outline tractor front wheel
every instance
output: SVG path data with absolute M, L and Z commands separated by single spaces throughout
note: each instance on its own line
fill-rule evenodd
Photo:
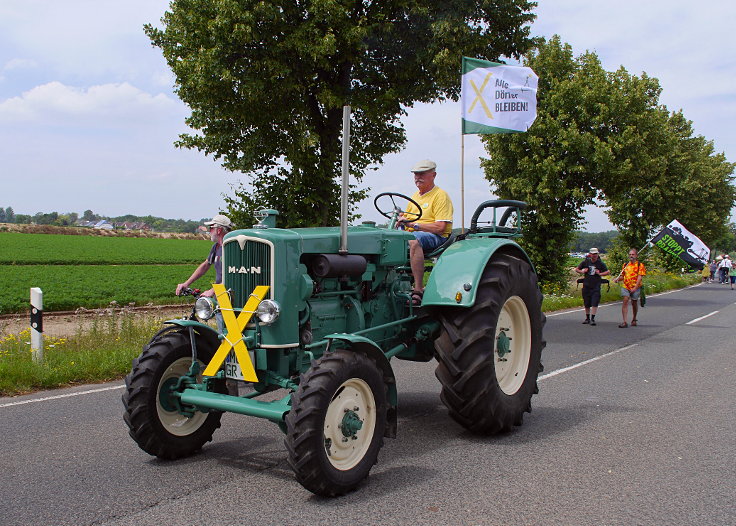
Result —
M 287 431 L 285 442 L 288 452 L 288 460 L 299 482 L 308 490 L 319 495 L 332 497 L 342 495 L 356 488 L 368 475 L 377 458 L 382 445 L 387 416 L 387 389 L 381 373 L 374 361 L 361 353 L 344 350 L 324 354 L 303 376 L 298 389 L 292 397 L 292 408 L 285 420 Z
M 214 431 L 220 427 L 221 412 L 215 411 L 205 413 L 192 409 L 187 415 L 181 412 L 172 393 L 181 377 L 189 373 L 192 362 L 191 341 L 187 332 L 179 330 L 161 332 L 145 347 L 141 355 L 133 361 L 132 371 L 125 378 L 126 389 L 121 399 L 125 408 L 124 419 L 129 428 L 129 434 L 144 451 L 157 457 L 170 460 L 188 456 L 201 449 L 204 444 L 212 439 Z M 214 350 L 204 339 L 197 339 L 197 346 L 200 372 L 212 357 Z M 217 391 L 224 392 L 224 385 Z M 201 373 L 196 380 L 201 382 Z
M 542 333 L 545 317 L 541 310 L 542 295 L 537 285 L 537 278 L 529 263 L 515 256 L 502 254 L 493 257 L 484 271 L 478 285 L 475 305 L 469 308 L 445 308 L 439 313 L 443 331 L 435 342 L 439 363 L 435 373 L 442 384 L 441 398 L 452 418 L 469 430 L 481 434 L 492 434 L 511 430 L 514 425 L 521 425 L 524 412 L 531 412 L 531 398 L 537 391 L 537 377 L 541 369 L 541 352 L 545 344 Z

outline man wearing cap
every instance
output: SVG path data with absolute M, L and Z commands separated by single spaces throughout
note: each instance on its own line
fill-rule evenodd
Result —
M 584 303 L 586 319 L 581 323 L 596 326 L 595 317 L 601 296 L 601 277 L 611 274 L 605 264 L 600 259 L 598 249 L 594 247 L 589 250 L 588 256 L 574 269 L 576 273 L 584 275 L 582 292 L 582 296 Z
M 409 241 L 410 257 L 410 263 L 414 280 L 414 291 L 411 298 L 414 303 L 421 303 L 421 297 L 423 293 L 424 255 L 430 252 L 442 244 L 452 232 L 453 206 L 448 194 L 434 183 L 436 175 L 436 163 L 430 160 L 424 160 L 417 163 L 412 169 L 415 184 L 419 190 L 410 197 L 421 207 L 421 218 L 414 220 L 419 211 L 411 202 L 406 209 L 407 216 L 401 215 L 400 219 L 401 223 L 405 228 L 413 233 L 416 239 Z
M 201 277 L 205 275 L 212 265 L 215 265 L 216 278 L 215 283 L 222 283 L 222 267 L 221 260 L 223 239 L 226 233 L 232 230 L 232 223 L 228 217 L 219 213 L 209 221 L 203 223 L 209 227 L 210 237 L 213 245 L 207 258 L 203 261 L 186 281 L 177 285 L 175 293 L 178 297 L 182 290 L 188 287 Z M 214 289 L 211 288 L 200 295 L 204 296 L 214 296 Z

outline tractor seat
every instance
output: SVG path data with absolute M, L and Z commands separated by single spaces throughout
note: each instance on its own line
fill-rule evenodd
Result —
M 456 233 L 451 233 L 443 243 L 437 247 L 430 253 L 424 255 L 424 259 L 430 259 L 438 257 L 440 254 L 456 240 Z

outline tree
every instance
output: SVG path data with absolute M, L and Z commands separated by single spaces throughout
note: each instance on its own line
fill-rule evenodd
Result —
M 732 222 L 728 224 L 727 231 L 722 237 L 713 241 L 712 245 L 710 245 L 711 249 L 711 259 L 713 259 L 715 254 L 720 253 L 731 253 L 736 251 L 736 223 Z
M 89 222 L 98 220 L 99 219 L 97 215 L 96 216 L 92 210 L 85 210 L 83 214 L 82 219 L 85 221 L 89 221 Z
M 629 247 L 641 248 L 654 231 L 676 218 L 697 234 L 701 233 L 709 239 L 723 235 L 735 196 L 732 184 L 733 163 L 727 163 L 723 154 L 713 155 L 713 144 L 702 137 L 692 137 L 692 125 L 679 112 L 671 114 L 658 102 L 661 89 L 658 80 L 645 75 L 633 76 L 622 67 L 613 73 L 604 71 L 596 55 L 588 52 L 574 58 L 570 47 L 555 36 L 548 42 L 542 42 L 526 60 L 540 77 L 537 120 L 527 133 L 485 137 L 486 150 L 492 155 L 483 164 L 488 179 L 495 184 L 499 197 L 525 200 L 530 204 L 530 211 L 525 215 L 523 244 L 537 264 L 541 280 L 546 283 L 565 283 L 565 253 L 582 218 L 583 208 L 598 199 L 607 205 L 609 218 L 621 235 L 612 243 L 611 258 L 617 262 Z
M 11 223 L 17 222 L 16 221 L 16 217 L 14 211 L 12 207 L 7 207 L 5 210 L 5 218 L 6 222 Z
M 450 0 L 438 3 L 432 0 L 328 0 L 296 2 L 256 1 L 174 0 L 162 19 L 163 30 L 148 25 L 144 28 L 154 45 L 160 48 L 175 76 L 177 94 L 192 110 L 186 122 L 195 132 L 181 135 L 176 146 L 200 150 L 220 161 L 227 169 L 248 174 L 253 190 L 241 186 L 228 202 L 234 221 L 251 224 L 253 208 L 265 206 L 280 209 L 279 224 L 292 226 L 331 225 L 339 215 L 342 109 L 347 103 L 353 108 L 350 174 L 359 182 L 367 169 L 381 163 L 384 155 L 401 150 L 406 135 L 399 119 L 412 104 L 459 97 L 458 79 L 461 54 L 494 60 L 502 56 L 518 57 L 532 46 L 528 23 L 532 21 L 535 3 L 523 0 Z M 353 198 L 361 198 L 364 193 L 353 190 Z
M 539 76 L 537 120 L 526 133 L 506 135 L 485 135 L 483 141 L 490 157 L 482 162 L 488 180 L 494 184 L 496 194 L 503 199 L 520 199 L 531 205 L 523 217 L 524 238 L 520 241 L 532 258 L 543 283 L 564 283 L 567 277 L 565 265 L 568 248 L 583 218 L 582 214 L 585 206 L 593 203 L 598 193 L 595 183 L 603 177 L 610 162 L 609 150 L 605 143 L 606 113 L 602 110 L 608 106 L 610 95 L 606 74 L 595 53 L 586 53 L 574 59 L 571 47 L 555 36 L 548 42 L 541 43 L 525 61 Z
M 4 209 L 0 207 L 0 222 L 2 222 L 2 223 L 6 222 L 6 214 L 5 209 Z
M 648 238 L 676 218 L 708 244 L 726 233 L 731 208 L 735 205 L 736 193 L 732 185 L 734 164 L 726 162 L 724 154 L 715 155 L 712 142 L 701 136 L 693 136 L 692 123 L 679 112 L 669 114 L 665 108 L 656 106 L 656 97 L 652 96 L 641 111 L 629 109 L 631 102 L 636 100 L 640 90 L 630 89 L 628 101 L 619 104 L 624 110 L 620 115 L 619 126 L 628 132 L 622 135 L 618 154 L 620 168 L 610 177 L 600 182 L 599 187 L 609 209 L 607 213 L 610 221 L 621 231 L 621 250 L 643 246 Z M 634 84 L 654 80 L 645 78 L 625 77 L 621 69 L 616 75 L 616 80 Z

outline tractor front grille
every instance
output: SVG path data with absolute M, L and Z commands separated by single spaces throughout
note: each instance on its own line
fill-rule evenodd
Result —
M 225 287 L 232 290 L 232 304 L 235 309 L 243 308 L 249 296 L 257 286 L 262 285 L 272 286 L 273 266 L 273 247 L 269 242 L 256 238 L 240 235 L 225 240 L 223 248 L 223 279 Z M 272 288 L 266 297 L 272 298 Z

